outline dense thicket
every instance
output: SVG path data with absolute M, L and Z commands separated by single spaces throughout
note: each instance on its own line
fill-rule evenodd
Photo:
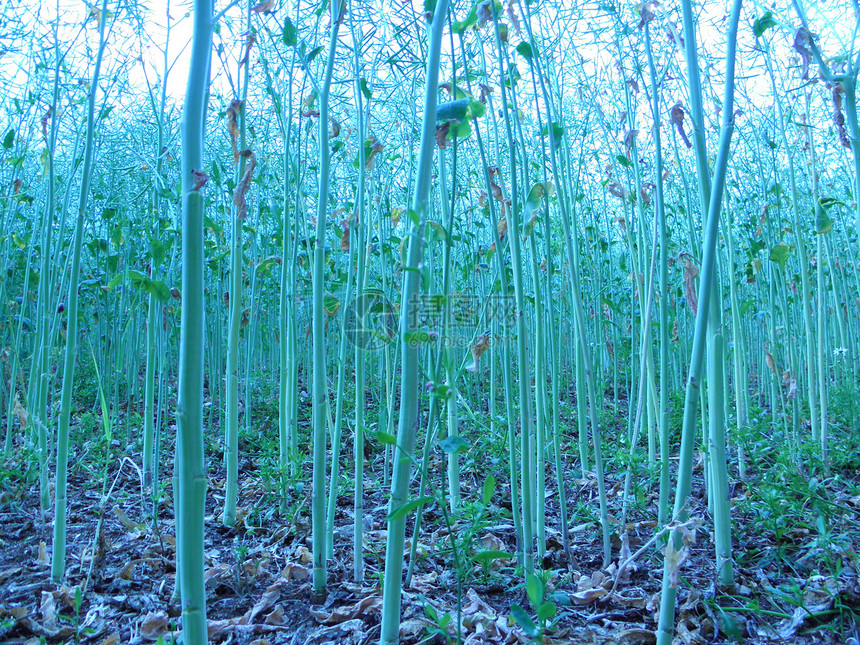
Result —
M 122 505 L 151 539 L 165 529 L 179 539 L 173 599 L 182 598 L 186 643 L 206 640 L 205 538 L 217 517 L 229 537 L 281 523 L 308 554 L 284 557 L 313 578 L 306 597 L 322 602 L 335 580 L 380 580 L 381 640 L 479 638 L 461 596 L 478 575 L 523 583 L 531 610 L 504 600 L 515 633 L 538 639 L 576 626 L 573 604 L 626 603 L 619 589 L 654 568 L 654 603 L 636 621 L 666 644 L 693 609 L 689 559 L 712 578 L 706 596 L 713 628 L 730 638 L 759 637 L 755 620 L 795 638 L 813 613 L 845 638 L 856 630 L 856 531 L 860 364 L 860 141 L 856 91 L 860 7 L 823 5 L 659 4 L 446 3 L 238 3 L 222 8 L 197 0 L 193 7 L 102 3 L 89 8 L 7 6 L 0 41 L 4 92 L 0 202 L 1 409 L 5 455 L 2 502 L 15 517 L 38 498 L 38 522 L 53 521 L 51 582 L 88 586 L 106 545 L 71 541 L 78 568 L 70 574 L 66 557 L 67 474 L 93 473 L 100 491 L 92 501 L 101 528 L 107 506 Z M 400 617 L 431 550 L 455 593 L 414 632 Z M 762 572 L 767 594 L 751 600 L 752 572 Z M 117 486 L 133 463 L 140 489 Z M 575 543 L 585 526 L 592 550 Z M 786 610 L 786 593 L 807 613 Z M 694 542 L 704 526 L 713 543 Z

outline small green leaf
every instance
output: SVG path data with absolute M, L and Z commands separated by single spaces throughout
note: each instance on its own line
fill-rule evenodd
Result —
M 359 81 L 359 86 L 363 95 L 364 95 L 365 99 L 369 101 L 371 99 L 372 95 L 367 82 L 366 78 L 362 77 Z
M 309 52 L 304 58 L 304 65 L 306 66 L 310 64 L 313 60 L 315 58 L 323 51 L 324 47 L 322 46 L 318 46 Z
M 616 159 L 621 166 L 625 168 L 629 168 L 633 165 L 631 161 L 625 156 L 620 154 L 616 156 Z
M 536 222 L 536 211 L 540 208 L 543 197 L 552 194 L 554 190 L 554 185 L 550 182 L 540 182 L 533 185 L 528 194 L 522 215 L 524 234 L 527 237 L 532 231 Z
M 434 498 L 431 496 L 424 496 L 410 501 L 391 511 L 391 513 L 386 517 L 386 521 L 394 521 L 402 518 L 420 506 L 433 502 Z
M 150 242 L 150 254 L 153 264 L 157 266 L 163 263 L 166 258 L 166 250 L 164 244 L 156 238 L 153 238 Z
M 816 233 L 821 234 L 828 234 L 832 229 L 834 221 L 827 213 L 824 209 L 815 209 L 817 210 L 815 226 L 816 228 Z
M 440 385 L 433 388 L 433 394 L 443 399 L 447 398 L 451 392 L 450 387 L 446 385 Z
M 453 33 L 460 34 L 477 24 L 477 8 L 481 1 L 479 0 L 474 3 L 466 17 L 463 21 L 457 21 L 453 22 L 451 29 Z
M 293 47 L 297 46 L 297 30 L 289 17 L 285 17 L 284 29 L 282 33 L 282 40 L 285 45 Z
M 526 634 L 529 638 L 538 638 L 540 635 L 540 631 L 526 611 L 515 603 L 511 608 L 510 614 Z
M 551 620 L 557 614 L 557 607 L 553 602 L 547 601 L 540 604 L 540 605 L 537 609 L 537 616 L 539 621 L 545 623 Z
M 790 253 L 790 246 L 785 243 L 779 243 L 771 248 L 769 255 L 770 260 L 780 265 L 783 269 Z
M 472 100 L 468 98 L 441 103 L 437 106 L 436 115 L 437 122 L 450 121 L 448 120 L 464 122 L 467 119 L 468 109 Z
M 449 454 L 455 454 L 464 452 L 468 450 L 469 446 L 468 442 L 461 437 L 453 435 L 439 441 L 439 447 L 445 452 Z
M 526 589 L 529 599 L 533 606 L 538 607 L 543 602 L 544 596 L 544 590 L 542 582 L 533 574 L 529 573 L 526 577 Z
M 487 111 L 487 109 L 485 105 L 479 101 L 472 98 L 469 106 L 470 118 L 479 118 L 485 115 Z
M 166 284 L 161 281 L 151 280 L 149 287 L 145 290 L 155 297 L 159 302 L 164 303 L 168 301 L 171 297 L 170 290 Z
M 390 445 L 396 445 L 397 440 L 395 436 L 389 433 L 382 431 L 377 431 L 375 434 L 376 440 L 380 443 Z
M 10 129 L 5 136 L 3 142 L 3 147 L 7 150 L 11 149 L 14 145 L 15 129 Z
M 495 489 L 496 481 L 492 473 L 485 478 L 483 485 L 482 492 L 482 505 L 486 507 L 490 502 Z
M 487 550 L 485 551 L 481 551 L 475 554 L 472 558 L 473 561 L 482 565 L 486 565 L 495 560 L 508 559 L 512 559 L 516 556 L 508 552 L 496 550 Z
M 753 29 L 756 37 L 759 38 L 769 29 L 777 26 L 777 22 L 773 17 L 773 13 L 770 11 L 766 11 L 763 15 L 754 22 Z
M 335 296 L 327 292 L 324 296 L 324 301 L 323 306 L 325 313 L 331 316 L 334 316 L 340 308 L 341 303 Z
M 438 623 L 438 615 L 434 607 L 425 601 L 423 609 L 426 617 L 433 621 L 434 623 Z
M 532 47 L 529 43 L 525 42 L 521 42 L 516 48 L 517 52 L 530 63 L 534 56 L 534 52 Z

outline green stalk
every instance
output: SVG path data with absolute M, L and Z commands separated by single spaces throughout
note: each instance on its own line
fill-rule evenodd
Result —
M 663 527 L 666 522 L 670 481 L 669 460 L 669 390 L 668 375 L 670 370 L 669 355 L 670 340 L 669 335 L 668 294 L 668 238 L 666 220 L 663 172 L 663 159 L 658 84 L 651 43 L 649 21 L 644 24 L 645 44 L 651 88 L 651 105 L 655 151 L 654 173 L 655 181 L 655 198 L 654 203 L 655 215 L 659 229 L 659 245 L 660 249 L 659 264 L 659 345 L 660 359 L 658 417 L 660 460 L 660 466 L 658 508 L 658 526 Z
M 177 432 L 175 463 L 174 505 L 177 524 L 177 577 L 182 606 L 183 642 L 187 645 L 202 645 L 208 642 L 204 572 L 204 514 L 207 483 L 203 449 L 203 405 L 205 320 L 204 285 L 204 197 L 201 191 L 208 178 L 202 170 L 206 101 L 213 28 L 212 4 L 210 0 L 194 0 L 191 58 L 181 127 L 182 145 L 181 169 L 182 189 L 182 245 L 181 249 L 182 287 L 178 381 Z
M 407 502 L 413 450 L 420 421 L 419 410 L 419 347 L 414 341 L 417 324 L 417 306 L 420 287 L 420 266 L 423 255 L 425 218 L 429 207 L 428 202 L 435 144 L 434 136 L 442 35 L 449 4 L 448 0 L 439 0 L 427 22 L 430 33 L 426 69 L 426 79 L 418 166 L 410 216 L 413 220 L 409 238 L 407 262 L 404 266 L 400 324 L 401 358 L 401 383 L 400 412 L 397 436 L 397 453 L 394 462 L 389 509 L 389 516 Z M 403 553 L 406 517 L 389 518 L 386 546 L 386 558 L 383 591 L 382 621 L 380 641 L 382 645 L 397 645 L 399 638 Z
M 517 109 L 506 84 L 504 48 L 500 37 L 497 9 L 493 6 L 493 16 L 503 119 L 508 147 L 509 179 L 511 183 L 508 238 L 513 274 L 517 360 L 516 365 L 519 388 L 520 451 L 522 462 L 521 468 L 523 548 L 525 572 L 533 572 L 534 534 L 534 498 L 533 479 L 531 401 L 528 349 L 528 336 L 525 321 L 525 297 L 523 281 L 524 273 L 521 245 L 520 207 L 513 128 L 510 111 Z
M 682 523 L 687 514 L 685 509 L 692 485 L 692 471 L 698 395 L 705 354 L 711 299 L 710 295 L 714 280 L 719 221 L 732 133 L 734 129 L 734 77 L 737 31 L 742 0 L 734 0 L 727 37 L 725 91 L 722 113 L 723 120 L 713 179 L 713 188 L 710 194 L 704 237 L 703 259 L 699 292 L 699 307 L 697 313 L 685 397 L 684 414 L 673 520 Z M 671 645 L 674 626 L 678 560 L 670 556 L 670 550 L 667 545 L 657 636 L 657 645 Z M 697 102 L 701 101 L 691 0 L 682 0 L 682 6 L 691 100 L 695 95 Z M 681 531 L 673 530 L 670 535 L 672 550 L 677 553 L 684 547 Z M 699 148 L 704 149 L 703 123 L 698 119 L 694 123 L 694 135 L 699 141 Z M 700 189 L 707 187 L 710 182 L 701 181 Z M 698 169 L 708 172 L 705 159 L 705 166 Z
M 510 335 L 511 325 L 510 320 L 500 320 L 501 306 L 493 315 L 495 338 L 499 338 L 499 332 L 503 336 L 501 358 L 505 405 L 507 424 L 506 433 L 508 441 L 508 469 L 510 481 L 512 509 L 518 509 L 520 492 L 517 483 L 517 469 L 519 464 L 512 425 L 512 421 L 515 417 L 513 401 L 512 364 Z M 503 252 L 503 239 L 499 236 L 497 208 L 495 199 L 488 199 L 488 205 L 490 216 L 492 233 L 497 251 L 494 255 L 498 270 L 501 293 L 498 303 L 504 303 L 510 294 L 510 289 Z M 491 179 L 489 173 L 489 164 L 479 121 L 473 122 L 486 194 L 491 195 Z M 518 564 L 523 565 L 523 534 L 520 513 L 512 512 L 516 537 Z M 463 35 L 460 34 L 460 49 L 464 71 L 469 69 Z M 494 114 L 492 95 L 487 97 L 489 115 Z M 487 68 L 483 46 L 480 50 L 482 68 Z M 467 88 L 472 93 L 470 75 L 465 73 Z M 495 117 L 492 121 L 494 127 L 496 142 L 499 140 Z
M 238 99 L 233 101 L 228 110 L 231 119 L 230 130 L 234 153 L 235 180 L 237 185 L 232 211 L 231 260 L 229 291 L 229 315 L 225 380 L 226 388 L 226 410 L 224 448 L 224 461 L 226 470 L 224 507 L 222 520 L 225 526 L 235 526 L 238 496 L 239 374 L 239 337 L 242 315 L 243 291 L 242 276 L 243 254 L 242 229 L 246 208 L 241 209 L 236 202 L 237 196 L 244 201 L 245 197 L 240 194 L 247 158 L 243 153 L 246 149 L 246 108 L 250 61 L 250 44 L 239 64 L 239 74 L 241 81 Z M 246 8 L 246 25 L 250 33 L 251 1 Z
M 728 269 L 730 290 L 730 301 L 732 316 L 732 336 L 734 343 L 733 357 L 734 375 L 734 393 L 736 408 L 736 425 L 739 434 L 743 432 L 748 423 L 749 397 L 746 338 L 744 337 L 740 306 L 738 296 L 738 288 L 734 257 L 734 240 L 732 235 L 726 235 Z M 739 442 L 737 446 L 738 478 L 742 481 L 747 481 L 747 460 L 743 445 Z M 734 231 L 732 210 L 727 208 L 728 224 L 728 231 Z
M 354 361 L 355 395 L 354 460 L 354 490 L 353 505 L 354 513 L 353 536 L 353 578 L 355 582 L 362 582 L 364 574 L 363 546 L 364 528 L 364 446 L 366 401 L 365 400 L 366 386 L 365 375 L 366 359 L 363 339 L 356 337 Z M 360 47 L 356 45 L 353 50 L 356 73 L 354 93 L 356 100 L 359 158 L 356 198 L 356 216 L 357 220 L 354 224 L 355 232 L 352 236 L 351 245 L 357 245 L 356 303 L 362 303 L 367 280 L 366 256 L 368 247 L 366 213 L 366 149 L 363 143 L 366 139 L 366 119 L 364 103 L 364 95 L 361 83 Z M 350 32 L 355 42 L 355 35 L 354 5 L 350 4 Z M 368 331 L 362 327 L 361 331 L 365 337 Z
M 451 300 L 452 287 L 451 283 L 453 235 L 454 231 L 454 211 L 453 204 L 449 205 L 447 195 L 451 193 L 452 197 L 456 194 L 455 186 L 448 187 L 447 170 L 445 154 L 440 152 L 439 159 L 439 169 L 442 215 L 445 221 L 446 236 L 443 241 L 444 246 L 443 257 L 443 295 L 445 299 L 441 352 L 445 368 L 446 378 L 445 385 L 449 388 L 445 402 L 447 425 L 447 434 L 448 438 L 459 436 L 457 400 L 458 394 L 457 382 L 458 372 L 456 362 L 453 323 L 453 304 Z M 461 503 L 459 468 L 459 454 L 455 451 L 446 453 L 450 509 L 453 514 Z M 455 138 L 453 151 L 454 161 L 454 170 L 452 174 L 456 177 L 457 142 Z
M 339 490 L 340 464 L 340 455 L 343 420 L 343 407 L 345 387 L 347 355 L 347 340 L 349 332 L 346 323 L 346 308 L 340 307 L 343 314 L 340 334 L 338 354 L 338 374 L 336 390 L 336 407 L 332 440 L 332 461 L 326 520 L 326 548 L 327 558 L 334 558 L 334 517 Z M 355 244 L 351 243 L 348 255 L 348 267 L 344 302 L 348 303 L 352 302 L 352 288 L 354 277 Z M 359 404 L 358 396 L 355 405 Z
M 55 487 L 55 507 L 51 577 L 54 583 L 60 584 L 65 576 L 67 487 L 70 417 L 71 413 L 78 334 L 78 299 L 82 238 L 94 162 L 95 102 L 100 76 L 101 66 L 106 45 L 107 0 L 102 0 L 99 24 L 99 43 L 88 98 L 86 134 L 79 203 L 73 242 L 73 253 L 69 283 L 67 342 L 65 352 L 59 422 L 57 432 L 57 469 Z
M 787 122 L 777 90 L 770 53 L 765 55 L 765 63 L 771 83 L 774 100 L 780 125 L 779 130 L 788 163 L 788 167 L 794 230 L 796 235 L 802 290 L 801 297 L 806 357 L 806 386 L 812 435 L 814 439 L 821 442 L 822 448 L 826 447 L 826 440 L 821 433 L 819 422 L 817 381 L 815 373 L 816 362 L 815 355 L 815 337 L 811 314 L 812 304 L 810 300 L 811 287 L 808 266 L 809 260 L 807 256 L 804 234 L 807 228 L 803 226 L 800 219 L 799 204 L 800 196 L 797 187 L 793 153 L 786 134 Z
M 592 437 L 599 498 L 604 566 L 608 566 L 611 561 L 611 549 L 610 532 L 602 452 L 602 440 L 597 409 L 598 402 L 592 367 L 593 361 L 590 347 L 586 339 L 586 329 L 585 314 L 579 280 L 580 264 L 578 244 L 574 242 L 574 233 L 576 226 L 573 220 L 575 212 L 566 183 L 561 181 L 561 170 L 554 147 L 550 145 L 550 159 L 553 177 L 559 193 L 558 203 L 561 216 L 564 235 L 565 250 L 570 270 L 570 289 L 577 339 L 577 383 L 584 383 L 587 396 L 588 414 L 592 431 Z M 544 74 L 540 73 L 538 77 L 546 106 L 551 105 L 549 94 L 544 81 Z M 577 386 L 577 397 L 579 401 L 583 392 Z M 580 433 L 580 443 L 584 437 L 584 433 Z M 548 121 L 555 120 L 550 113 Z
M 329 99 L 334 65 L 338 31 L 344 15 L 345 0 L 332 0 L 330 8 L 331 24 L 327 58 L 323 82 L 319 91 L 319 127 L 318 140 L 320 173 L 315 244 L 313 258 L 313 309 L 312 313 L 313 357 L 313 465 L 312 498 L 313 582 L 314 594 L 324 596 L 326 589 L 325 533 L 326 525 L 325 465 L 326 461 L 326 414 L 328 391 L 326 380 L 325 313 L 324 307 L 325 277 L 325 242 L 330 181 L 329 116 Z

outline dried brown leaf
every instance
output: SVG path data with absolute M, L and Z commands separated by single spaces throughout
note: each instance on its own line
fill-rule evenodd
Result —
M 146 640 L 155 641 L 160 637 L 167 633 L 169 625 L 169 619 L 167 614 L 162 610 L 157 612 L 150 612 L 142 618 L 139 628 L 139 632 L 142 638 Z
M 684 109 L 681 102 L 676 102 L 670 110 L 670 120 L 673 125 L 675 125 L 677 131 L 687 148 L 691 148 L 692 145 L 684 129 Z

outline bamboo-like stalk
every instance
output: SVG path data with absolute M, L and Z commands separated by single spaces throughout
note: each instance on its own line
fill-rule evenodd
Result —
M 226 471 L 222 522 L 227 526 L 235 526 L 238 497 L 238 447 L 239 425 L 239 338 L 243 307 L 243 252 L 242 229 L 247 208 L 240 208 L 235 196 L 232 211 L 231 255 L 229 291 L 226 369 L 225 373 L 226 405 L 224 445 L 224 463 Z M 246 117 L 251 45 L 247 44 L 242 58 L 239 63 L 240 90 L 238 98 L 232 102 L 228 110 L 229 125 L 234 155 L 234 165 L 237 196 L 244 202 L 245 196 L 240 193 L 248 157 L 243 153 L 246 149 Z M 252 2 L 246 2 L 245 22 L 249 34 Z
M 312 493 L 313 589 L 318 596 L 325 594 L 326 588 L 325 536 L 326 522 L 325 466 L 326 460 L 326 405 L 328 398 L 326 377 L 325 318 L 324 299 L 325 239 L 327 227 L 328 199 L 330 188 L 329 112 L 329 97 L 334 66 L 338 32 L 345 12 L 345 0 L 332 0 L 330 8 L 331 23 L 327 58 L 323 81 L 319 90 L 319 127 L 318 138 L 319 160 L 319 189 L 316 214 L 317 220 L 313 264 L 312 332 L 313 340 L 313 470 Z
M 84 225 L 95 156 L 95 99 L 98 91 L 102 61 L 107 42 L 107 0 L 102 0 L 99 18 L 99 43 L 88 98 L 86 134 L 79 203 L 74 234 L 71 269 L 69 281 L 67 339 L 63 371 L 63 382 L 60 406 L 60 416 L 57 431 L 57 467 L 55 487 L 55 510 L 51 578 L 54 583 L 61 583 L 65 574 L 66 542 L 67 477 L 68 473 L 69 431 L 78 336 L 78 298 L 81 252 Z
M 418 165 L 410 215 L 412 220 L 401 298 L 400 341 L 402 346 L 400 411 L 397 435 L 397 452 L 395 457 L 389 505 L 389 515 L 407 502 L 412 456 L 419 423 L 419 392 L 418 347 L 415 342 L 417 327 L 417 305 L 420 286 L 419 266 L 423 256 L 425 218 L 427 213 L 435 139 L 434 135 L 442 36 L 449 4 L 448 0 L 439 0 L 427 21 L 430 33 L 427 57 L 424 102 Z M 382 645 L 397 645 L 399 638 L 403 554 L 406 517 L 389 518 L 386 545 L 386 557 L 383 590 L 382 622 L 380 641 Z
M 788 125 L 778 93 L 770 53 L 765 54 L 765 64 L 771 84 L 776 110 L 781 127 L 778 127 L 788 163 L 788 170 L 794 228 L 796 236 L 801 278 L 801 297 L 805 344 L 806 382 L 812 437 L 821 444 L 822 451 L 826 451 L 826 439 L 819 424 L 818 395 L 818 387 L 816 373 L 815 330 L 812 321 L 812 305 L 810 294 L 811 288 L 806 247 L 799 211 L 799 193 L 797 185 L 793 151 L 789 144 L 786 131 Z
M 210 0 L 195 0 L 193 10 L 193 32 L 189 76 L 186 91 L 181 130 L 182 142 L 181 174 L 182 180 L 182 246 L 181 250 L 182 282 L 182 309 L 180 325 L 176 453 L 175 457 L 174 504 L 177 529 L 177 584 L 182 605 L 183 641 L 189 645 L 202 645 L 208 642 L 204 572 L 204 514 L 207 483 L 203 449 L 203 407 L 205 320 L 204 287 L 204 234 L 203 225 L 205 206 L 202 190 L 208 178 L 203 170 L 203 153 L 206 101 L 213 28 L 213 12 Z
M 512 425 L 514 417 L 511 344 L 510 336 L 512 329 L 511 321 L 503 318 L 503 307 L 499 305 L 493 313 L 493 324 L 495 333 L 503 335 L 501 357 L 506 418 L 509 420 L 506 434 L 508 441 L 508 468 L 510 483 L 512 509 L 519 508 L 520 492 L 517 482 L 517 473 L 519 464 Z M 503 243 L 507 245 L 507 238 L 500 237 L 496 201 L 492 198 L 488 203 L 492 233 L 496 251 L 495 256 L 501 290 L 501 297 L 497 302 L 505 304 L 510 295 L 510 288 L 503 253 Z M 477 120 L 473 123 L 481 165 L 481 174 L 487 196 L 492 192 L 488 158 L 480 124 Z M 524 561 L 522 520 L 519 513 L 512 512 L 517 545 L 517 556 L 520 566 Z M 460 33 L 460 44 L 461 58 L 465 71 L 469 68 L 463 36 Z M 489 114 L 494 114 L 492 95 L 487 96 Z M 486 69 L 486 61 L 483 47 L 480 48 L 482 66 Z M 466 74 L 467 89 L 472 93 L 470 75 Z M 492 123 L 496 127 L 496 122 L 493 118 Z M 496 128 L 496 140 L 498 139 L 498 133 Z
M 673 520 L 683 522 L 686 517 L 685 507 L 691 490 L 697 400 L 704 360 L 707 337 L 711 290 L 714 283 L 716 246 L 718 237 L 719 219 L 732 134 L 734 129 L 733 99 L 734 95 L 734 78 L 737 31 L 742 0 L 734 0 L 727 35 L 725 90 L 722 115 L 723 120 L 705 226 L 701 278 L 699 289 L 699 306 L 696 317 L 693 344 L 687 381 Z M 670 556 L 684 548 L 681 532 L 674 530 L 670 533 L 671 549 L 667 546 L 663 578 L 657 641 L 658 645 L 671 645 L 674 628 L 678 559 Z M 698 90 L 697 98 L 701 101 L 701 90 L 698 83 L 697 54 L 691 2 L 682 0 L 685 40 L 691 96 Z M 703 123 L 694 122 L 694 135 L 702 138 L 700 148 L 704 149 Z M 702 170 L 708 171 L 706 162 Z
M 364 460 L 366 375 L 365 338 L 356 336 L 354 350 L 355 410 L 354 445 L 353 542 L 353 580 L 360 583 L 364 576 L 363 544 L 364 532 Z M 364 102 L 365 97 L 361 82 L 360 47 L 356 44 L 353 49 L 354 62 L 356 70 L 354 91 L 356 102 L 359 160 L 356 194 L 356 221 L 351 228 L 350 245 L 357 245 L 356 256 L 357 264 L 356 287 L 356 316 L 365 312 L 357 310 L 359 305 L 364 303 L 363 297 L 367 281 L 367 265 L 368 233 L 366 206 L 366 149 L 363 143 L 366 139 L 366 118 Z M 350 33 L 355 41 L 354 3 L 350 3 Z M 362 327 L 363 336 L 367 336 L 368 331 Z

